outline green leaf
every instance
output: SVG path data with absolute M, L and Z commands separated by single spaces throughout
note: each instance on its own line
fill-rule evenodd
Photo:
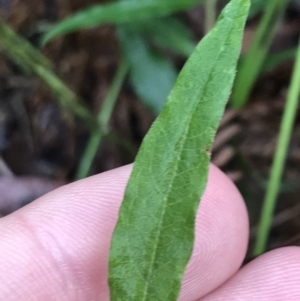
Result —
M 90 28 L 105 24 L 113 24 L 132 23 L 155 17 L 160 17 L 174 13 L 174 12 L 184 10 L 197 4 L 198 0 L 171 0 L 173 1 L 165 0 L 150 0 L 144 1 L 136 0 L 134 1 L 121 1 L 100 5 L 95 5 L 72 16 L 60 22 L 53 27 L 52 30 L 45 35 L 42 40 L 42 44 L 45 44 L 54 38 L 62 35 L 86 28 Z
M 145 39 L 140 34 L 123 27 L 119 29 L 119 37 L 125 57 L 129 63 L 130 67 L 130 78 L 137 94 L 145 104 L 153 110 L 156 114 L 160 113 L 164 105 L 165 101 L 175 82 L 177 77 L 177 73 L 171 62 L 166 58 L 151 50 Z
M 178 297 L 185 268 L 190 258 L 193 249 L 195 217 L 199 202 L 206 186 L 212 143 L 230 93 L 235 74 L 237 61 L 240 53 L 243 30 L 249 7 L 249 0 L 232 0 L 225 9 L 212 32 L 203 39 L 182 70 L 162 112 L 153 125 L 143 142 L 135 162 L 120 211 L 117 225 L 113 236 L 109 264 L 109 283 L 111 291 L 111 301 L 175 301 Z
M 192 34 L 190 29 L 183 23 L 179 20 L 175 18 L 170 17 L 168 18 L 160 19 L 148 20 L 148 22 L 143 22 L 134 28 L 135 30 L 139 30 L 145 34 L 156 44 L 169 49 L 177 53 L 186 57 L 190 56 L 194 50 L 196 46 L 196 44 L 193 40 Z
M 266 0 L 252 0 L 251 2 L 251 6 L 249 14 L 249 18 L 251 18 L 253 17 L 257 14 L 264 10 L 264 9 L 268 3 Z
M 276 30 L 290 0 L 268 0 L 265 12 L 260 23 L 250 48 L 247 54 L 243 59 L 240 65 L 235 83 L 234 85 L 231 103 L 232 107 L 239 109 L 245 106 L 254 85 L 257 79 L 260 74 L 268 54 L 269 49 L 276 33 Z

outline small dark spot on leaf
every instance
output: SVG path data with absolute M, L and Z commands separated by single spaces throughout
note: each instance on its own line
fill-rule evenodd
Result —
M 210 155 L 211 155 L 212 151 L 212 149 L 210 148 L 205 148 L 204 151 L 205 152 Z

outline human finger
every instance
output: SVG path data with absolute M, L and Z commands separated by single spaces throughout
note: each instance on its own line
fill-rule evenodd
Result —
M 212 293 L 200 300 L 202 301 L 217 301 L 230 300 L 247 301 L 251 300 L 260 301 L 296 301 L 300 300 L 300 247 L 288 247 L 286 248 L 278 249 L 267 253 L 254 260 L 243 268 L 231 279 L 225 284 Z
M 66 186 L 52 192 L 9 216 L 2 219 L 0 223 L 0 299 L 9 301 L 14 300 L 109 300 L 107 281 L 108 256 L 111 236 L 118 216 L 118 211 L 131 170 L 131 166 L 127 166 L 95 176 Z M 211 167 L 207 189 L 203 197 L 197 219 L 196 232 L 196 241 L 193 255 L 186 273 L 180 300 L 194 300 L 214 289 L 234 274 L 240 265 L 246 250 L 248 226 L 246 212 L 242 199 L 232 183 L 216 167 Z

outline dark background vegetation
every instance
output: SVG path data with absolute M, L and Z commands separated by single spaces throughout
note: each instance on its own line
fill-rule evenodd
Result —
M 0 57 L 0 214 L 4 216 L 58 186 L 73 181 L 89 136 L 88 130 L 80 120 L 69 118 L 59 106 L 55 98 L 37 78 L 27 75 L 5 52 L 1 52 Z M 257 224 L 276 144 L 280 122 L 286 98 L 294 63 L 293 58 L 282 62 L 272 69 L 262 74 L 257 81 L 247 106 L 240 110 L 227 109 L 216 140 L 213 155 L 213 162 L 231 177 L 243 194 L 249 209 L 252 226 L 251 238 L 255 238 Z M 97 113 L 108 91 L 121 57 L 119 44 L 114 26 L 102 26 L 98 28 L 79 31 L 54 40 L 43 49 L 43 53 L 54 65 L 56 71 L 74 92 L 81 97 L 93 112 Z M 125 80 L 109 125 L 112 136 L 102 140 L 91 170 L 91 174 L 103 172 L 132 162 L 142 140 L 156 116 L 137 96 L 130 82 Z M 4 20 L 21 35 L 38 48 L 41 35 L 49 25 L 89 5 L 104 1 L 80 0 L 0 0 L 0 12 Z M 278 205 L 274 219 L 269 248 L 293 244 L 300 244 L 300 204 L 299 200 L 300 150 L 300 120 L 298 115 L 292 138 Z M 297 46 L 300 29 L 300 5 L 296 1 L 291 3 L 277 32 L 270 53 L 279 53 Z M 191 30 L 195 43 L 204 36 L 204 9 L 200 6 L 178 15 Z M 245 33 L 243 52 L 245 54 L 252 40 L 260 18 L 259 13 L 249 20 Z M 179 72 L 185 60 L 181 56 L 165 52 Z

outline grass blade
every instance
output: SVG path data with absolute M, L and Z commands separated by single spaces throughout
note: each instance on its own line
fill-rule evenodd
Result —
M 176 80 L 177 72 L 170 61 L 166 58 L 151 50 L 147 42 L 140 34 L 123 27 L 118 30 L 124 56 L 129 63 L 130 69 L 130 78 L 137 94 L 144 103 L 156 114 L 160 113 L 164 105 L 166 99 Z
M 93 162 L 102 139 L 107 133 L 108 124 L 110 120 L 113 111 L 123 83 L 127 74 L 128 70 L 128 63 L 123 60 L 119 67 L 111 85 L 106 98 L 103 103 L 102 107 L 98 114 L 97 118 L 99 127 L 95 128 L 92 132 L 84 153 L 83 154 L 80 160 L 79 166 L 76 175 L 76 180 L 82 179 L 88 176 Z
M 263 16 L 253 42 L 247 54 L 243 60 L 237 74 L 237 78 L 234 86 L 231 104 L 234 108 L 242 108 L 246 103 L 257 78 L 261 71 L 276 31 L 277 25 L 281 19 L 287 5 L 290 0 L 269 0 L 265 13 Z
M 94 129 L 97 125 L 95 118 L 79 98 L 54 72 L 51 64 L 41 52 L 36 49 L 26 40 L 17 34 L 0 18 L 0 45 L 17 64 L 26 72 L 35 75 L 42 81 L 56 97 L 59 104 L 66 112 L 71 113 L 81 118 L 90 129 Z
M 174 0 L 170 1 L 166 0 L 154 0 L 140 1 L 137 0 L 133 1 L 121 1 L 100 5 L 95 5 L 72 16 L 60 22 L 51 29 L 42 39 L 42 44 L 44 45 L 56 37 L 79 30 L 98 26 L 104 24 L 115 24 L 132 23 L 155 17 L 160 17 L 174 13 L 174 12 L 184 10 L 197 4 L 199 0 Z
M 210 31 L 213 27 L 216 21 L 217 13 L 217 0 L 205 0 L 205 31 L 206 33 Z
M 232 87 L 241 46 L 244 26 L 250 4 L 248 0 L 232 0 L 225 9 L 216 26 L 199 44 L 180 74 L 174 88 L 168 97 L 166 105 L 144 140 L 138 155 L 126 190 L 117 225 L 113 236 L 109 264 L 109 281 L 112 301 L 173 301 L 177 300 L 184 271 L 191 255 L 193 247 L 195 218 L 200 198 L 206 186 L 210 157 L 210 149 Z
M 291 84 L 289 90 L 287 102 L 282 120 L 275 156 L 271 170 L 271 174 L 266 195 L 264 200 L 262 213 L 258 231 L 257 241 L 254 250 L 254 255 L 258 255 L 262 253 L 266 250 L 267 241 L 272 221 L 273 214 L 281 184 L 281 180 L 287 155 L 289 145 L 296 116 L 300 93 L 300 41 L 298 46 L 296 63 Z

